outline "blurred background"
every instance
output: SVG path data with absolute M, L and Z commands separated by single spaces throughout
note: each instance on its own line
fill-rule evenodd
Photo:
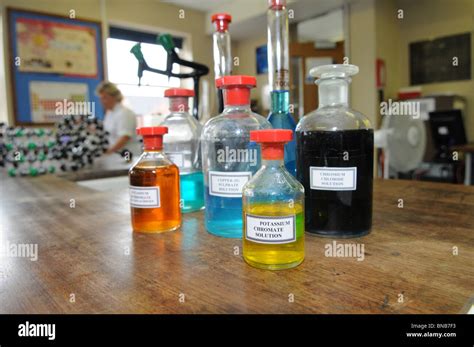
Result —
M 367 115 L 376 129 L 377 161 L 376 171 L 379 177 L 427 180 L 472 185 L 472 158 L 474 135 L 474 82 L 472 78 L 474 1 L 467 0 L 287 0 L 290 18 L 290 72 L 292 113 L 296 121 L 318 106 L 317 86 L 309 75 L 310 68 L 323 64 L 346 63 L 358 65 L 361 72 L 353 78 L 350 93 L 351 107 Z M 141 42 L 142 52 L 151 66 L 164 70 L 167 66 L 167 50 L 156 41 L 156 36 L 165 33 L 172 36 L 176 51 L 181 58 L 207 65 L 211 72 L 200 80 L 199 118 L 202 123 L 218 113 L 213 72 L 212 34 L 215 30 L 210 18 L 214 13 L 226 12 L 233 16 L 229 29 L 232 41 L 233 74 L 257 75 L 258 86 L 252 92 L 252 105 L 255 111 L 266 116 L 270 107 L 266 52 L 266 22 L 267 0 L 167 0 L 80 0 L 2 0 L 0 8 L 0 121 L 13 132 L 18 127 L 53 128 L 58 120 L 47 114 L 47 103 L 78 95 L 95 103 L 95 117 L 103 118 L 104 110 L 95 89 L 104 79 L 117 85 L 124 97 L 123 103 L 135 113 L 139 123 L 151 118 L 157 125 L 168 112 L 168 106 L 163 97 L 164 90 L 170 87 L 192 87 L 192 80 L 144 72 L 138 87 L 137 60 L 129 51 L 137 42 Z M 43 54 L 34 50 L 43 44 L 45 32 L 35 37 L 35 22 L 41 15 L 66 16 L 71 20 L 84 20 L 85 30 L 95 30 L 97 62 L 88 54 L 77 53 L 76 58 L 86 73 L 64 74 L 31 59 L 30 66 L 16 65 L 19 48 L 28 49 L 31 56 Z M 404 117 L 384 117 L 384 103 L 401 102 L 417 106 L 415 114 Z M 177 73 L 189 71 L 174 64 L 171 71 Z

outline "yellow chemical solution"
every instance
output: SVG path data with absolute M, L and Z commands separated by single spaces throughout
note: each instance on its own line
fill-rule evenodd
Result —
M 273 129 L 269 130 L 258 130 L 250 132 L 250 140 L 261 144 L 262 165 L 258 172 L 247 182 L 243 189 L 243 258 L 250 265 L 258 268 L 274 270 L 293 268 L 300 264 L 304 259 L 304 188 L 286 169 L 284 163 L 284 144 L 292 140 L 292 130 Z
M 266 221 L 277 221 L 277 224 L 281 224 L 281 219 L 284 223 L 288 223 L 290 218 L 294 218 L 296 237 L 296 241 L 289 243 L 275 244 L 254 242 L 249 240 L 246 235 L 243 235 L 243 240 L 244 258 L 246 262 L 255 267 L 274 270 L 291 268 L 300 264 L 304 259 L 304 207 L 300 204 L 296 204 L 292 207 L 291 201 L 288 203 L 282 203 L 260 204 L 248 206 L 244 206 L 244 230 L 247 231 L 247 216 L 271 217 Z M 263 235 L 265 235 L 265 231 L 262 231 Z M 263 230 L 266 227 L 262 226 Z

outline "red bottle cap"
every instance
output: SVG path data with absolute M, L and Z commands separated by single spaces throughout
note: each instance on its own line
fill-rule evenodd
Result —
M 256 86 L 256 78 L 252 76 L 240 75 L 230 75 L 228 76 L 224 76 L 216 79 L 216 86 L 221 89 L 224 89 L 224 105 L 246 105 L 250 104 L 250 90 Z
M 212 15 L 211 19 L 212 23 L 215 23 L 217 31 L 222 32 L 228 30 L 229 23 L 231 23 L 232 19 L 231 15 L 227 13 L 217 13 Z
M 286 7 L 286 0 L 269 0 L 268 2 L 269 8 L 280 10 L 284 7 Z
M 168 128 L 163 126 L 159 126 L 155 127 L 144 127 L 136 129 L 138 135 L 142 135 L 145 150 L 161 150 L 163 146 L 163 135 L 168 133 Z
M 166 90 L 165 89 L 164 96 L 167 97 L 192 97 L 196 94 L 194 94 L 194 90 L 182 88 L 171 88 Z
M 173 112 L 188 112 L 189 108 L 188 98 L 195 96 L 194 90 L 181 88 L 172 88 L 165 90 L 164 97 L 169 97 L 170 99 L 169 109 Z
M 293 131 L 285 129 L 269 129 L 265 130 L 256 130 L 250 131 L 250 140 L 261 144 L 262 152 L 262 158 L 265 160 L 280 160 L 284 159 L 284 145 L 293 139 Z

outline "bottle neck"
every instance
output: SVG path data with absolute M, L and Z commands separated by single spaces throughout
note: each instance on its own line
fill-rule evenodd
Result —
M 272 91 L 271 94 L 271 112 L 274 113 L 281 113 L 285 114 L 289 112 L 289 91 L 285 90 L 281 90 L 283 91 Z
M 284 166 L 284 160 L 282 159 L 262 159 L 262 167 L 269 168 L 279 168 Z
M 186 97 L 170 97 L 169 100 L 169 110 L 172 112 L 177 112 L 181 113 L 188 112 L 189 108 L 188 98 Z
M 348 106 L 348 94 L 350 79 L 346 78 L 331 78 L 329 79 L 320 79 L 317 83 L 319 87 L 319 107 L 343 105 L 344 106 Z
M 215 27 L 217 32 L 224 33 L 228 33 L 229 22 L 225 20 L 219 20 L 215 21 Z
M 284 158 L 284 143 L 261 143 L 261 147 L 262 159 L 265 162 L 283 162 Z
M 144 153 L 145 152 L 161 152 L 163 147 L 163 140 L 162 136 L 143 136 Z
M 232 70 L 231 44 L 230 34 L 226 31 L 221 32 L 217 31 L 213 35 L 213 54 L 215 77 L 216 79 L 223 76 L 230 75 Z

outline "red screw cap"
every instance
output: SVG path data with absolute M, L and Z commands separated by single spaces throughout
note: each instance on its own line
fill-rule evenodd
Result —
M 168 128 L 163 126 L 156 127 L 147 127 L 137 128 L 137 134 L 142 136 L 145 150 L 161 150 L 163 146 L 163 135 L 168 133 Z
M 232 19 L 231 15 L 227 13 L 216 13 L 212 15 L 211 20 L 213 22 L 220 20 L 229 22 L 230 24 L 232 20 Z
M 269 8 L 280 10 L 281 9 L 284 7 L 286 7 L 286 0 L 269 0 L 268 2 Z
M 267 129 L 263 130 L 252 130 L 250 133 L 250 140 L 259 143 L 285 143 L 291 141 L 293 138 L 293 131 L 288 129 Z
M 266 160 L 282 160 L 284 157 L 284 145 L 293 139 L 293 131 L 286 129 L 268 129 L 264 130 L 254 130 L 250 132 L 250 141 L 261 143 L 262 153 L 262 158 Z
M 158 126 L 156 127 L 147 127 L 137 128 L 137 133 L 138 135 L 147 136 L 158 136 L 163 135 L 168 133 L 168 127 L 162 126 Z
M 232 19 L 231 15 L 227 13 L 217 13 L 212 15 L 211 19 L 212 23 L 215 23 L 217 31 L 222 32 L 228 30 L 229 23 L 231 23 Z
M 224 105 L 250 105 L 250 89 L 256 87 L 256 78 L 252 76 L 238 75 L 230 75 L 221 77 L 216 80 L 216 86 L 219 88 L 224 89 Z
M 194 90 L 182 88 L 172 88 L 165 90 L 164 95 L 166 97 L 192 97 L 195 95 Z
M 217 79 L 216 80 L 216 86 L 219 88 L 225 88 L 235 86 L 233 87 L 237 86 L 245 88 L 252 88 L 256 87 L 256 78 L 252 76 L 242 75 L 227 75 L 229 76 L 224 76 Z

